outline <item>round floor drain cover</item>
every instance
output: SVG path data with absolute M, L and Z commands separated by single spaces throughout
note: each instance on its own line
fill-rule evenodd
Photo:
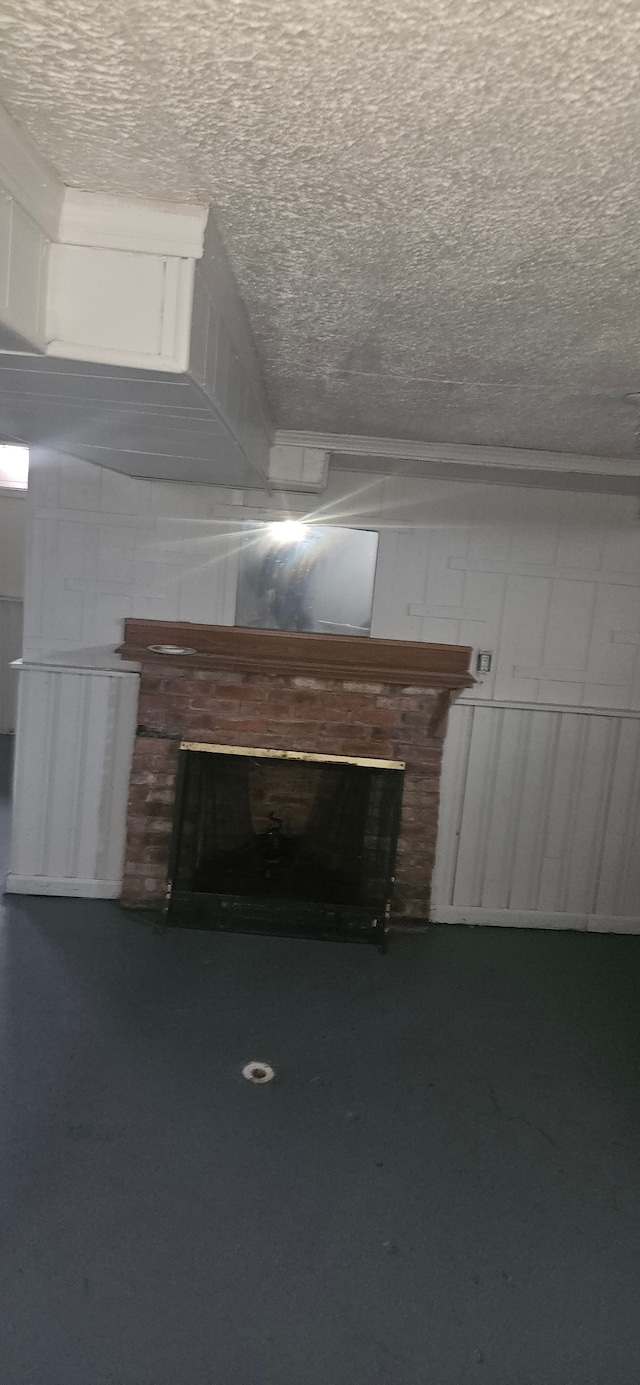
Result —
M 269 1064 L 257 1061 L 253 1061 L 246 1064 L 242 1070 L 242 1074 L 245 1079 L 256 1084 L 264 1084 L 270 1082 L 275 1076 L 275 1071 Z

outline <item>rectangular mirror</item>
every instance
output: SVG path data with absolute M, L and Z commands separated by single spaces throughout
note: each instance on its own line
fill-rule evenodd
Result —
M 377 532 L 307 524 L 293 519 L 276 522 L 248 521 L 243 526 L 235 624 L 247 627 L 367 636 L 370 632 L 378 537 Z

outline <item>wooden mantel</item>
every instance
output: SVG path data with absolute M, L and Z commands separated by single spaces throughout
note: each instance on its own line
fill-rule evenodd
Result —
M 336 678 L 462 691 L 475 683 L 469 669 L 471 648 L 464 646 L 347 636 L 137 619 L 125 620 L 124 642 L 119 651 L 123 656 L 148 664 L 158 662 L 166 667 L 168 655 L 151 651 L 151 645 L 164 645 L 190 649 L 194 653 L 172 656 L 171 662 L 181 667 L 221 668 L 287 675 Z

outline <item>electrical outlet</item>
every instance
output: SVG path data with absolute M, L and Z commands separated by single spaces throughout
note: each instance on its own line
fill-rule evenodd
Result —
M 492 651 L 483 650 L 478 652 L 476 663 L 476 670 L 478 674 L 483 675 L 489 674 L 491 670 L 492 658 Z

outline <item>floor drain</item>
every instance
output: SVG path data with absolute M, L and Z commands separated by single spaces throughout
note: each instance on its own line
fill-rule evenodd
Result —
M 270 1082 L 275 1076 L 275 1071 L 269 1064 L 257 1061 L 253 1061 L 245 1065 L 242 1070 L 242 1074 L 245 1079 L 256 1084 L 264 1084 Z

